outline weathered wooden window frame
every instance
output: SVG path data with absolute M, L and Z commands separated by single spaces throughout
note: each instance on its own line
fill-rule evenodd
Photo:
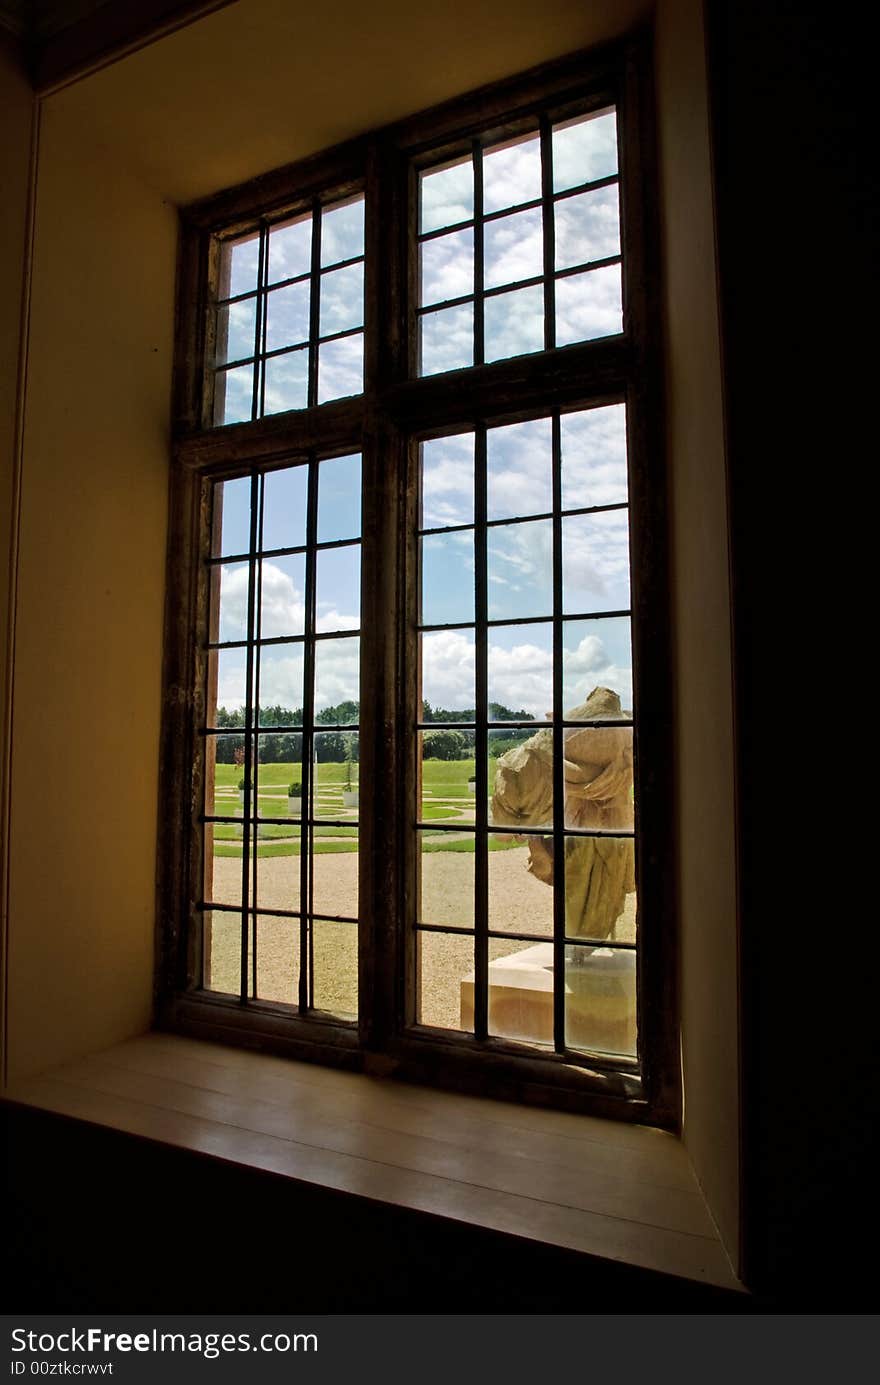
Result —
M 662 435 L 658 262 L 650 41 L 642 37 L 535 69 L 185 208 L 181 215 L 159 831 L 156 1024 L 192 1035 L 254 1045 L 300 1058 L 675 1128 L 680 1110 L 677 1024 L 674 781 L 666 487 Z M 414 563 L 418 438 L 483 423 L 511 422 L 562 406 L 627 403 L 631 518 L 633 659 L 638 722 L 636 726 L 639 1060 L 605 1060 L 536 1051 L 506 1040 L 422 1028 L 412 1024 L 415 962 L 408 912 L 414 889 L 416 606 Z M 201 892 L 203 755 L 199 630 L 206 626 L 208 593 L 203 554 L 212 482 L 314 453 L 363 452 L 362 605 L 359 1021 L 355 1026 L 269 1002 L 247 1003 L 201 990 L 195 906 Z M 516 134 L 540 110 L 598 109 L 616 105 L 620 127 L 624 333 L 419 379 L 415 374 L 417 279 L 414 247 L 417 169 L 485 135 Z M 220 241 L 283 212 L 285 216 L 362 191 L 366 194 L 364 393 L 358 396 L 238 424 L 212 427 L 210 285 L 217 275 Z

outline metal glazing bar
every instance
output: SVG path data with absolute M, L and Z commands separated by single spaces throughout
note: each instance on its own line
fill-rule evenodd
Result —
M 555 265 L 555 253 L 554 206 L 552 198 L 552 132 L 549 119 L 545 113 L 540 119 L 540 134 L 542 179 L 543 233 L 544 310 L 544 344 L 546 351 L 555 348 L 556 339 L 555 282 L 553 276 Z
M 252 995 L 257 999 L 257 959 L 258 939 L 257 932 L 258 866 L 258 853 L 259 835 L 256 825 L 259 814 L 259 772 L 260 768 L 259 739 L 255 733 L 253 770 L 254 820 L 252 870 Z M 255 727 L 259 725 L 261 661 L 258 650 L 261 627 L 262 603 L 262 561 L 255 556 L 256 573 L 255 628 L 255 645 L 252 655 L 254 667 L 254 715 Z M 262 543 L 264 496 L 264 476 L 259 476 L 258 497 L 257 552 Z
M 314 635 L 316 606 L 316 554 L 314 545 L 317 530 L 318 462 L 313 456 L 309 463 L 307 513 L 307 543 L 305 593 L 305 621 L 302 756 L 301 766 L 303 807 L 300 823 L 300 966 L 298 1003 L 301 1013 L 308 1009 L 310 1001 L 309 951 L 311 892 L 311 868 L 313 772 L 314 670 Z
M 602 178 L 577 185 L 552 194 L 554 203 L 591 191 L 598 190 L 604 187 L 619 183 L 620 179 L 619 172 Z
M 322 217 L 320 204 L 315 200 L 312 210 L 311 274 L 309 345 L 309 376 L 307 396 L 308 407 L 314 407 L 318 401 L 318 336 L 320 317 L 320 297 L 321 243 Z
M 479 140 L 475 139 L 472 143 L 472 155 L 474 180 L 474 365 L 484 364 L 485 354 L 484 317 L 483 295 L 484 289 L 484 245 L 483 222 L 483 179 L 482 148 Z
M 554 272 L 554 278 L 560 279 L 569 277 L 594 270 L 622 263 L 622 256 L 619 254 L 591 261 L 583 262 Z
M 256 560 L 255 553 L 258 530 L 260 477 L 255 469 L 251 475 L 250 500 L 250 555 L 248 593 L 245 713 L 244 742 L 244 788 L 243 811 L 240 986 L 240 1000 L 243 1005 L 247 1004 L 248 984 L 248 936 L 250 884 L 251 783 L 253 770 L 254 670 L 254 647 L 253 643 L 256 597 Z
M 475 972 L 474 1031 L 478 1040 L 488 1036 L 488 859 L 487 855 L 488 795 L 488 643 L 486 623 L 488 606 L 487 551 L 486 515 L 487 511 L 487 445 L 485 424 L 475 428 L 474 443 L 475 484 L 474 489 L 475 532 L 475 767 L 475 804 L 474 921 Z
M 449 299 L 434 301 L 428 304 L 418 306 L 415 311 L 417 317 L 424 317 L 442 309 L 459 306 L 473 301 L 475 296 L 472 292 Z
M 252 420 L 261 416 L 263 404 L 263 385 L 264 369 L 260 358 L 264 342 L 265 293 L 264 286 L 267 265 L 268 243 L 266 227 L 261 225 L 259 235 L 258 268 L 258 289 L 255 316 L 255 343 L 254 350 L 255 366 L 253 376 Z
M 498 528 L 521 523 L 552 519 L 553 511 L 532 514 L 511 516 L 502 519 L 487 520 L 487 528 Z M 624 501 L 601 505 L 587 506 L 566 509 L 563 513 L 567 516 L 577 516 L 614 511 L 628 508 L 628 502 Z M 474 526 L 467 524 L 459 524 L 418 530 L 421 537 L 467 531 Z M 235 559 L 226 558 L 225 563 Z
M 561 495 L 561 429 L 559 412 L 555 411 L 552 417 L 552 468 L 553 526 L 553 756 L 552 771 L 553 793 L 553 1021 L 554 1048 L 558 1053 L 565 1050 L 565 916 L 566 908 L 564 851 L 565 798 L 563 720 L 563 656 L 561 615 L 563 594 Z

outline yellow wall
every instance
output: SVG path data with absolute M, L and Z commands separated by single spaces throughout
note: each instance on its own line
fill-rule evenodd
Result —
M 380 9 L 342 0 L 331 13 L 272 0 L 241 1 L 45 99 L 40 161 L 22 518 L 14 767 L 10 1053 L 14 1073 L 34 1071 L 142 1029 L 148 1021 L 151 978 L 165 505 L 175 223 L 172 202 L 191 199 L 505 74 L 624 32 L 649 9 L 644 0 L 549 0 L 537 8 L 530 0 L 441 0 L 428 7 L 395 0 Z M 673 476 L 682 837 L 683 1029 L 687 1144 L 729 1247 L 736 1247 L 736 1009 L 731 722 L 724 480 L 704 69 L 699 0 L 657 0 L 658 93 L 668 326 L 669 440 Z

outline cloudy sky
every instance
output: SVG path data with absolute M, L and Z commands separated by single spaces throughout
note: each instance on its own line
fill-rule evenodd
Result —
M 552 505 L 551 424 L 546 418 L 487 431 L 487 508 L 489 521 L 505 521 L 487 529 L 487 582 L 490 620 L 511 621 L 527 616 L 540 618 L 536 624 L 495 626 L 489 633 L 489 699 L 543 718 L 552 708 L 552 531 L 544 516 Z M 317 629 L 338 637 L 317 643 L 315 709 L 358 698 L 359 639 L 349 633 L 360 625 L 360 544 L 319 551 L 317 563 Z M 611 510 L 600 514 L 563 517 L 564 612 L 575 615 L 629 608 L 627 511 Z M 618 405 L 562 415 L 562 508 L 567 509 L 624 503 L 627 495 L 624 405 Z M 633 702 L 629 619 L 613 617 L 569 621 L 564 625 L 564 706 L 575 707 L 599 683 L 616 689 L 627 707 Z M 422 541 L 424 624 L 474 622 L 474 530 L 469 526 L 450 534 L 426 534 Z M 474 524 L 474 441 L 470 432 L 423 444 L 422 529 Z M 475 646 L 473 629 L 426 632 L 422 642 L 423 697 L 434 706 L 457 710 L 474 705 Z M 304 632 L 304 556 L 263 558 L 260 612 L 263 637 L 295 636 Z M 356 540 L 360 532 L 360 462 L 357 456 L 324 461 L 319 464 L 318 540 Z M 265 480 L 263 549 L 305 543 L 306 467 L 295 467 L 269 474 Z M 262 650 L 260 672 L 262 703 L 298 709 L 303 701 L 301 645 L 280 645 Z M 229 562 L 221 567 L 220 639 L 241 640 L 247 631 L 248 564 Z M 250 482 L 244 478 L 224 485 L 222 554 L 233 556 L 248 547 Z M 245 700 L 245 658 L 242 650 L 225 650 L 219 654 L 219 704 L 233 709 Z

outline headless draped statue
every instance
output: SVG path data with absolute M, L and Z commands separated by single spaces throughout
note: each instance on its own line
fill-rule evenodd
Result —
M 632 829 L 634 823 L 632 730 L 626 726 L 567 728 L 563 731 L 565 804 L 564 821 L 567 828 Z M 583 837 L 565 839 L 566 932 L 570 936 L 602 940 L 613 937 L 615 926 L 624 909 L 627 895 L 635 891 L 634 846 L 632 838 Z M 529 849 L 529 871 L 546 885 L 554 882 L 553 837 L 540 833 L 549 829 L 553 823 L 552 727 L 543 728 L 523 744 L 505 753 L 498 761 L 491 807 L 491 821 L 500 826 L 521 827 Z M 584 703 L 564 713 L 566 721 L 618 720 L 625 716 L 618 694 L 609 688 L 595 688 Z

